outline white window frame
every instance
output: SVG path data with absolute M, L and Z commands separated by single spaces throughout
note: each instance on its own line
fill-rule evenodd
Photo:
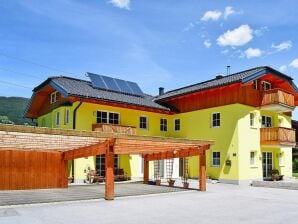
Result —
M 64 125 L 68 125 L 69 123 L 69 118 L 70 110 L 69 109 L 65 109 L 64 120 Z
M 251 128 L 256 128 L 256 124 L 257 122 L 256 117 L 256 113 L 254 112 L 250 112 L 249 115 L 249 123 Z M 253 115 L 253 118 L 250 116 Z
M 167 132 L 168 130 L 168 120 L 165 118 L 160 118 L 160 131 L 163 132 Z M 166 121 L 165 124 L 162 124 L 162 120 L 165 120 Z M 163 125 L 165 128 L 165 130 L 162 129 Z
M 52 104 L 58 101 L 58 92 L 56 91 L 52 93 L 51 92 L 50 100 L 50 104 Z
M 148 122 L 149 120 L 148 116 L 144 115 L 140 115 L 139 120 L 139 128 L 143 130 L 149 130 L 149 122 Z M 146 119 L 146 123 L 144 124 L 146 124 L 146 128 L 141 127 L 141 118 L 145 118 Z
M 253 80 L 253 88 L 256 90 L 258 90 L 258 80 Z
M 174 133 L 175 132 L 179 132 L 181 129 L 181 119 L 179 118 L 175 118 L 173 124 Z M 176 128 L 176 120 L 179 120 L 179 130 L 177 129 Z
M 249 157 L 250 161 L 249 164 L 250 162 L 250 167 L 257 167 L 257 151 L 253 150 L 254 151 L 250 151 Z M 252 153 L 254 153 L 254 157 L 252 158 Z M 253 159 L 253 163 L 252 164 L 252 159 Z
M 214 128 L 219 128 L 221 125 L 221 113 L 219 112 L 213 112 L 211 115 L 211 127 Z M 213 123 L 213 115 L 216 115 L 214 114 L 219 114 L 219 126 L 214 126 Z
M 118 112 L 108 111 L 102 110 L 98 110 L 95 112 L 96 122 L 97 123 L 98 123 L 97 120 L 98 119 L 97 114 L 99 112 L 103 112 L 107 113 L 107 123 L 99 123 L 102 124 L 110 124 L 119 125 L 121 124 L 121 120 L 120 113 Z M 110 118 L 109 120 L 110 113 L 117 114 L 118 114 L 118 124 L 111 123 L 109 122 Z
M 55 124 L 56 126 L 60 126 L 61 121 L 60 112 L 61 111 L 57 111 L 55 114 Z
M 220 151 L 212 151 L 211 156 L 211 163 L 212 167 L 220 167 L 221 163 L 221 155 Z M 215 161 L 214 158 L 215 160 L 214 153 L 219 153 L 219 164 L 215 164 L 214 161 Z
M 266 81 L 263 81 L 261 82 L 262 90 L 266 90 L 264 91 L 272 89 L 272 84 L 270 82 Z M 264 84 L 268 84 L 269 85 L 269 89 L 265 89 L 264 86 Z

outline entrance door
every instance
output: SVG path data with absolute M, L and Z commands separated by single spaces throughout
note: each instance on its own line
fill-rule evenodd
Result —
M 97 174 L 99 174 L 101 176 L 105 177 L 105 154 L 100 155 L 96 156 L 96 170 Z M 114 155 L 114 169 L 120 168 L 119 167 L 119 159 L 118 155 Z
M 272 172 L 273 167 L 272 158 L 273 158 L 272 156 L 272 152 L 264 152 L 262 153 L 263 157 L 263 177 L 269 177 L 271 170 Z

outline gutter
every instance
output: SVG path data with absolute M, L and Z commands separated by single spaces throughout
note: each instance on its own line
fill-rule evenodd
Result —
M 76 115 L 77 111 L 82 104 L 82 102 L 83 104 L 82 99 L 80 99 L 80 103 L 76 106 L 73 112 L 73 130 L 77 129 L 76 128 Z M 72 182 L 74 182 L 74 160 L 72 160 Z

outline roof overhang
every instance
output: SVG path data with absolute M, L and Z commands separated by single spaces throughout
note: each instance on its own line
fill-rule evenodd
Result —
M 167 158 L 187 157 L 201 154 L 203 151 L 208 150 L 214 141 L 195 140 L 180 138 L 158 137 L 147 136 L 127 135 L 115 133 L 108 133 L 92 131 L 82 131 L 59 129 L 43 128 L 27 126 L 4 125 L 0 124 L 0 138 L 2 143 L 0 146 L 0 150 L 30 150 L 60 152 L 64 153 L 64 159 L 67 160 L 96 155 L 105 154 L 106 147 L 113 141 L 114 149 L 115 154 L 134 154 L 145 155 L 149 157 L 149 160 L 155 160 Z

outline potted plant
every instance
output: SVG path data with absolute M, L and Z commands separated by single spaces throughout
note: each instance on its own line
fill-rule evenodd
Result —
M 169 180 L 168 178 L 168 181 L 169 187 L 173 187 L 175 182 L 175 180 L 174 180 L 170 178 Z
M 68 184 L 73 183 L 73 177 L 68 177 Z
M 156 180 L 156 185 L 160 186 L 161 184 L 161 180 L 159 176 Z

